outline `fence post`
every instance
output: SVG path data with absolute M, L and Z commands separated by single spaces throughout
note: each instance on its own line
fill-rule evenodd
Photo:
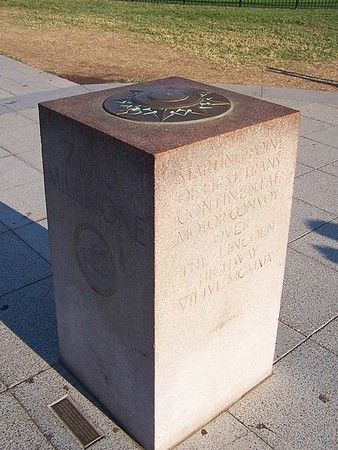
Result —
M 295 7 L 293 8 L 297 9 L 299 4 L 299 0 L 296 0 L 295 5 Z

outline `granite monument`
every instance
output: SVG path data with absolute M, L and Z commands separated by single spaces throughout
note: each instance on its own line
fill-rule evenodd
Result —
M 299 113 L 288 108 L 211 86 L 179 78 L 169 78 L 40 104 L 40 117 L 47 207 L 61 360 L 107 408 L 129 434 L 147 449 L 165 450 L 174 446 L 229 406 L 271 374 L 284 270 L 298 137 Z

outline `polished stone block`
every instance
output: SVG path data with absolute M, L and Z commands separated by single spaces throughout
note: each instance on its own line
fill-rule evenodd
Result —
M 110 411 L 130 434 L 147 449 L 163 450 L 177 444 L 271 374 L 284 269 L 298 137 L 299 112 L 232 92 L 178 78 L 171 78 L 132 86 L 133 91 L 169 86 L 176 88 L 197 88 L 223 95 L 231 101 L 232 108 L 227 115 L 209 121 L 186 123 L 140 123 L 114 116 L 103 110 L 102 103 L 109 95 L 125 92 L 125 87 L 45 103 L 40 106 L 40 116 L 49 229 L 61 357 L 64 363 Z

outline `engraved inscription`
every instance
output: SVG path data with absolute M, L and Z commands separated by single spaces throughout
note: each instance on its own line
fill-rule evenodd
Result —
M 253 174 L 257 175 L 272 168 L 276 168 L 280 161 L 279 162 L 280 153 L 273 155 L 268 155 L 271 150 L 279 150 L 282 145 L 282 141 L 280 138 L 275 140 L 271 139 L 262 142 L 258 145 L 248 151 L 245 149 L 241 149 L 231 153 L 224 153 L 216 158 L 206 160 L 196 164 L 192 160 L 188 161 L 182 161 L 182 166 L 179 171 L 179 182 L 184 183 L 199 178 L 203 178 L 207 176 L 213 176 L 222 173 L 226 174 L 230 168 L 238 166 L 245 162 L 247 166 L 244 173 L 247 179 Z M 259 160 L 256 158 L 262 158 Z
M 106 241 L 100 233 L 88 224 L 81 224 L 76 228 L 74 236 L 74 245 L 76 257 L 83 276 L 91 287 L 102 296 L 110 296 L 115 292 L 117 280 L 115 263 L 110 249 Z
M 213 301 L 224 302 L 228 287 L 250 277 L 272 264 L 275 256 L 279 225 L 278 220 L 279 214 L 277 205 L 281 205 L 290 200 L 293 173 L 285 168 L 284 159 L 287 155 L 282 139 L 268 139 L 253 147 L 247 146 L 234 148 L 233 152 L 221 151 L 204 161 L 195 161 L 189 157 L 178 160 L 177 179 L 180 187 L 176 193 L 177 207 L 172 219 L 175 235 L 172 243 L 182 255 L 181 264 L 176 267 L 181 286 L 186 286 L 186 293 L 177 298 L 176 305 L 183 311 Z M 189 250 L 192 246 L 199 246 L 201 254 L 191 259 Z
M 266 159 L 252 164 L 246 170 L 229 172 L 225 175 L 213 177 L 212 181 L 202 183 L 199 189 L 192 187 L 183 189 L 179 199 L 180 207 L 177 213 L 177 244 L 183 244 L 191 239 L 208 234 L 221 233 L 230 236 L 229 228 L 238 228 L 238 220 L 246 220 L 247 216 L 269 206 L 269 205 L 282 198 L 285 180 L 277 170 L 280 163 L 280 151 L 277 156 L 273 157 L 263 154 Z
M 116 183 L 116 177 L 111 167 L 107 168 L 107 164 L 99 161 L 92 161 L 84 156 L 85 150 L 66 140 L 65 147 L 64 166 L 58 167 L 53 164 L 46 162 L 45 173 L 46 181 L 50 182 L 54 187 L 86 209 L 100 217 L 100 219 L 111 225 L 123 236 L 126 236 L 145 247 L 149 236 L 149 232 L 146 221 L 145 215 L 141 210 L 135 211 L 124 202 L 120 201 L 115 197 L 113 188 Z
M 272 261 L 272 258 L 270 253 L 263 254 L 262 256 L 256 256 L 256 251 L 252 248 L 245 255 L 236 254 L 233 258 L 220 262 L 218 266 L 214 265 L 208 265 L 200 274 L 199 285 L 198 289 L 179 299 L 178 302 L 182 310 L 184 310 L 188 308 L 211 299 L 214 294 L 224 291 L 226 287 L 235 282 L 239 281 L 264 267 Z

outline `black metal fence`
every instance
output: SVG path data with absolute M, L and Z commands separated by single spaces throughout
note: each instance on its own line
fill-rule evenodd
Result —
M 173 4 L 200 5 L 221 6 L 244 7 L 278 8 L 286 8 L 290 9 L 305 8 L 338 8 L 338 0 L 130 0 L 136 2 L 162 3 Z

